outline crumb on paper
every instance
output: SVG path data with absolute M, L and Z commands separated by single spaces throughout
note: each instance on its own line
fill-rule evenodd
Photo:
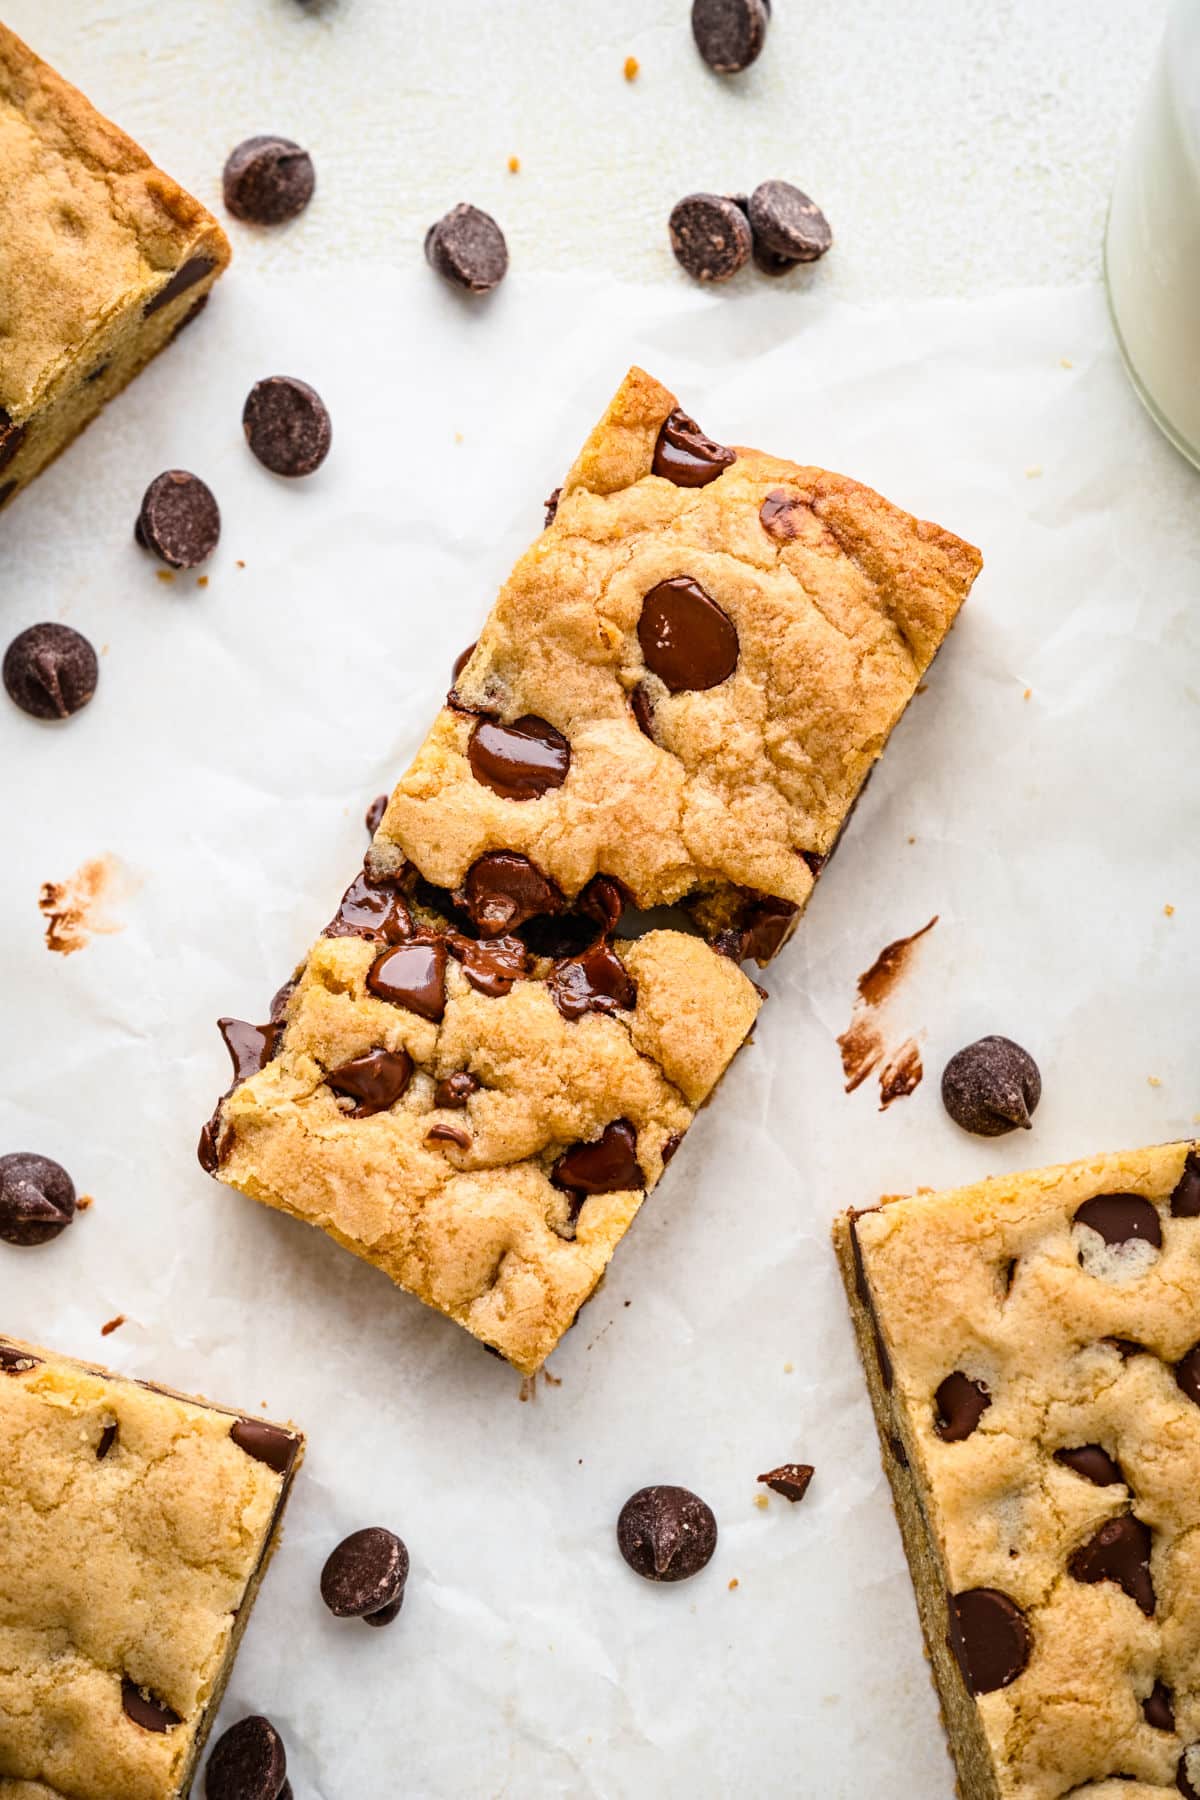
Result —
M 37 905 L 46 919 L 45 942 L 51 951 L 67 955 L 86 947 L 92 935 L 111 935 L 124 929 L 124 921 L 115 916 L 114 908 L 132 895 L 138 885 L 115 856 L 106 853 L 86 861 L 63 882 L 43 882 Z
M 507 166 L 510 173 L 515 174 L 520 172 L 521 165 L 520 158 L 515 154 L 508 157 Z
M 156 571 L 156 577 L 160 582 L 167 583 L 173 583 L 175 579 L 175 575 L 173 571 L 164 569 Z
M 917 842 L 917 838 L 915 834 L 910 834 L 907 838 L 908 845 L 913 845 Z
M 728 1591 L 734 1591 L 740 1586 L 739 1581 L 737 1577 L 731 1577 L 728 1583 Z
M 464 434 L 460 431 L 455 431 L 454 436 L 454 442 L 457 444 L 461 444 L 465 441 Z
M 1063 355 L 1059 360 L 1059 366 L 1064 369 L 1073 369 L 1074 363 L 1072 359 Z
M 90 1209 L 94 1202 L 94 1197 L 90 1194 L 83 1194 L 77 1197 L 76 1206 L 77 1212 L 84 1212 Z
M 239 569 L 243 569 L 247 566 L 243 559 L 235 559 L 235 566 Z
M 1148 1084 L 1153 1088 L 1159 1088 L 1162 1084 L 1161 1078 L 1151 1075 L 1147 1077 Z
M 794 1372 L 794 1365 L 790 1360 L 783 1365 L 783 1372 L 786 1374 L 790 1374 Z
M 925 682 L 919 682 L 915 690 L 916 695 L 924 694 L 927 691 L 929 683 Z
M 636 80 L 640 72 L 640 62 L 634 55 L 628 55 L 625 60 L 623 67 L 624 79 L 631 84 Z
M 761 1510 L 766 1510 L 769 1505 L 769 1496 L 758 1492 L 754 1497 L 754 1502 L 755 1507 Z
M 126 1315 L 122 1314 L 118 1314 L 107 1322 L 101 1327 L 101 1335 L 105 1337 L 110 1335 L 126 1323 Z
M 1043 466 L 1039 464 L 1030 464 L 1025 469 L 1025 476 L 1030 479 L 1042 477 L 1043 471 Z
M 1170 903 L 1166 903 L 1163 908 L 1164 915 L 1169 918 L 1174 916 L 1176 910 L 1174 905 Z
M 1031 699 L 1033 691 L 1031 687 L 1026 687 L 1023 693 L 1023 700 L 1027 701 Z
M 106 641 L 105 643 L 101 645 L 100 654 L 102 656 L 108 656 L 110 647 Z
M 208 575 L 199 575 L 196 580 L 197 587 L 206 589 L 209 584 L 209 579 Z

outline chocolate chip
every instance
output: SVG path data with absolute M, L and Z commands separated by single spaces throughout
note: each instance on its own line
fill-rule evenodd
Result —
M 533 800 L 564 784 L 572 757 L 568 740 L 546 721 L 533 715 L 524 715 L 509 725 L 481 717 L 472 730 L 466 754 L 475 779 L 503 798 L 515 801 Z
M 505 276 L 508 266 L 508 251 L 502 230 L 490 215 L 470 204 L 460 203 L 429 229 L 425 241 L 425 258 L 437 273 L 455 285 L 474 293 L 485 293 L 495 288 Z
M 331 1612 L 338 1618 L 362 1618 L 379 1623 L 386 1622 L 378 1616 L 386 1610 L 390 1621 L 399 1611 L 409 1570 L 409 1555 L 403 1541 L 387 1528 L 371 1527 L 353 1533 L 337 1546 L 326 1561 L 320 1580 L 322 1599 Z
M 289 1002 L 298 985 L 298 978 L 294 976 L 282 985 L 273 996 L 270 1006 L 270 1023 L 279 1024 L 285 1021 Z
M 992 1588 L 978 1588 L 949 1596 L 949 1643 L 970 1692 L 976 1696 L 1008 1686 L 1018 1678 L 1028 1664 L 1032 1649 L 1032 1634 L 1022 1610 L 1007 1594 Z
M 511 931 L 529 919 L 541 914 L 559 912 L 563 905 L 563 894 L 525 855 L 509 851 L 487 852 L 470 867 L 462 891 L 453 897 L 485 936 L 498 936 Z
M 1150 1570 L 1151 1534 L 1149 1527 L 1131 1514 L 1124 1514 L 1105 1522 L 1088 1542 L 1073 1553 L 1068 1562 L 1069 1574 L 1079 1582 L 1091 1584 L 1112 1580 L 1136 1603 L 1146 1616 L 1152 1616 L 1155 1609 L 1155 1599 Z
M 1188 1151 L 1181 1176 L 1171 1196 L 1170 1203 L 1172 1216 L 1183 1218 L 1200 1217 L 1200 1150 L 1194 1147 Z
M 441 1021 L 445 1010 L 446 945 L 442 939 L 431 940 L 415 940 L 384 952 L 373 964 L 367 975 L 366 984 L 369 991 L 381 999 L 403 1007 L 432 1022 Z
M 685 1133 L 681 1132 L 671 1134 L 664 1142 L 660 1154 L 664 1170 L 672 1160 L 683 1140 Z
M 220 533 L 220 512 L 213 493 L 201 479 L 188 471 L 176 469 L 166 471 L 155 478 L 145 492 L 135 527 L 135 538 L 142 547 L 152 552 L 173 569 L 191 568 L 205 561 L 216 549 Z
M 1200 1343 L 1196 1343 L 1176 1364 L 1174 1371 L 1177 1384 L 1187 1397 L 1200 1406 Z
M 740 960 L 751 958 L 761 967 L 765 966 L 792 937 L 799 921 L 799 908 L 793 903 L 747 889 L 747 899 L 740 916 L 740 926 L 743 936 Z
M 457 656 L 452 667 L 452 681 L 456 682 L 472 656 L 477 646 L 477 641 L 472 643 Z
M 768 180 L 755 189 L 749 200 L 749 221 L 756 243 L 760 243 L 772 256 L 793 263 L 815 261 L 827 252 L 833 242 L 831 229 L 821 209 L 801 190 L 784 181 Z
M 334 917 L 326 927 L 323 935 L 330 937 L 357 936 L 368 940 L 397 944 L 412 936 L 413 926 L 411 915 L 399 891 L 391 881 L 373 881 L 364 870 L 354 880 L 345 892 Z
M 696 581 L 681 575 L 656 584 L 645 596 L 638 626 L 638 637 L 646 667 L 663 681 L 670 692 L 710 689 L 727 679 L 736 668 L 739 652 L 738 636 L 732 620 Z
M 300 1447 L 300 1438 L 278 1426 L 259 1419 L 246 1418 L 235 1421 L 230 1431 L 231 1440 L 251 1458 L 265 1465 L 277 1474 L 287 1475 L 294 1466 Z
M 782 255 L 772 250 L 759 238 L 755 237 L 753 242 L 752 259 L 756 268 L 762 273 L 772 278 L 784 276 L 797 267 L 802 259 Z
M 206 1800 L 281 1800 L 286 1779 L 286 1751 L 280 1735 L 267 1718 L 256 1715 L 244 1718 L 223 1733 L 212 1751 L 205 1777 Z
M 23 425 L 15 425 L 7 411 L 0 407 L 0 471 L 15 458 L 27 434 L 27 427 Z
M 770 17 L 770 0 L 693 0 L 692 27 L 696 45 L 705 62 L 717 73 L 741 73 L 756 60 L 762 50 Z
M 793 1503 L 798 1503 L 804 1499 L 815 1472 L 813 1466 L 794 1463 L 788 1463 L 758 1476 L 757 1480 Z
M 972 1379 L 960 1370 L 955 1370 L 943 1380 L 935 1393 L 934 1431 L 944 1442 L 955 1443 L 967 1439 L 975 1431 L 984 1413 L 993 1404 L 986 1383 Z
M 464 1108 L 473 1094 L 478 1091 L 481 1085 L 478 1079 L 468 1071 L 457 1071 L 439 1081 L 434 1089 L 434 1103 L 437 1108 L 458 1109 Z
M 41 1365 L 41 1359 L 12 1344 L 0 1342 L 0 1372 L 11 1375 L 23 1374 Z
M 811 514 L 811 509 L 805 502 L 781 489 L 774 489 L 763 500 L 759 510 L 760 523 L 769 536 L 778 542 L 786 544 L 795 541 L 801 534 L 803 517 Z
M 586 1195 L 641 1190 L 647 1187 L 646 1178 L 637 1160 L 637 1131 L 630 1121 L 622 1118 L 612 1121 L 596 1141 L 575 1143 L 556 1160 L 550 1178 L 556 1187 Z
M 515 981 L 529 974 L 531 963 L 529 951 L 520 938 L 506 935 L 479 943 L 455 932 L 446 937 L 449 951 L 461 965 L 470 986 L 491 998 L 501 998 L 509 993 Z
M 653 702 L 646 684 L 640 681 L 630 695 L 631 707 L 639 729 L 649 740 L 654 741 L 654 717 Z
M 671 212 L 668 226 L 672 251 L 685 272 L 695 280 L 708 283 L 722 282 L 736 274 L 750 258 L 753 237 L 746 218 L 734 202 L 717 194 L 693 193 L 678 201 Z
M 298 215 L 310 203 L 315 187 L 315 170 L 309 153 L 293 141 L 272 133 L 244 139 L 229 155 L 223 171 L 224 202 L 228 211 L 240 221 L 264 225 L 281 224 Z
M 603 935 L 607 937 L 615 930 L 627 905 L 631 903 L 631 896 L 620 881 L 613 877 L 601 874 L 591 879 L 577 897 L 575 904 L 578 911 L 596 920 Z
M 290 376 L 273 376 L 256 381 L 246 400 L 241 420 L 248 447 L 263 466 L 281 476 L 295 478 L 309 475 L 322 465 L 331 447 L 332 428 L 329 414 L 319 394 L 309 384 Z
M 562 492 L 561 486 L 555 488 L 545 502 L 545 516 L 544 525 L 547 530 L 552 524 L 557 514 L 558 507 Z
M 98 661 L 91 643 L 74 628 L 49 621 L 28 627 L 10 643 L 3 660 L 3 683 L 12 701 L 30 716 L 45 720 L 62 720 L 81 710 L 92 699 L 98 680 Z
M 1012 1040 L 996 1034 L 977 1040 L 954 1055 L 946 1065 L 942 1079 L 942 1099 L 948 1114 L 965 1130 L 983 1136 L 1000 1136 L 1019 1126 L 1028 1129 L 1041 1096 L 1041 1076 L 1034 1059 Z
M 705 486 L 715 480 L 737 460 L 736 452 L 707 437 L 694 420 L 678 408 L 669 415 L 659 433 L 652 462 L 652 473 L 682 487 L 697 488 Z
M 150 317 L 207 276 L 216 265 L 214 259 L 204 254 L 186 260 L 164 286 L 143 306 L 143 317 Z
M 470 1133 L 461 1127 L 445 1122 L 437 1122 L 425 1133 L 425 1143 L 447 1142 L 462 1150 L 469 1149 L 472 1141 Z
M 1172 1691 L 1160 1680 L 1156 1680 L 1150 1695 L 1145 1698 L 1142 1709 L 1146 1722 L 1153 1729 L 1169 1732 L 1175 1731 L 1175 1722 Z
M 600 935 L 595 920 L 573 909 L 553 916 L 545 915 L 538 916 L 519 927 L 519 935 L 534 956 L 556 960 L 579 955 L 594 944 Z
M 718 1533 L 715 1517 L 706 1503 L 688 1489 L 670 1485 L 655 1485 L 638 1490 L 622 1507 L 617 1524 L 617 1543 L 624 1560 L 640 1576 L 654 1582 L 674 1582 L 690 1578 L 704 1569 L 715 1551 Z
M 1162 1244 L 1162 1227 L 1157 1207 L 1145 1197 L 1130 1193 L 1098 1194 L 1082 1204 L 1074 1213 L 1074 1222 L 1098 1233 L 1106 1245 L 1112 1246 L 1134 1241 L 1146 1242 L 1158 1249 Z
M 97 1446 L 96 1455 L 97 1460 L 104 1460 L 110 1452 L 118 1437 L 119 1427 L 115 1421 L 105 1426 L 103 1430 Z
M 1189 1771 L 1189 1753 L 1199 1748 L 1194 1744 L 1180 1756 L 1176 1770 L 1176 1786 L 1186 1800 L 1200 1800 L 1200 1791 L 1193 1785 Z M 1194 1770 L 1197 1766 L 1197 1759 L 1193 1757 L 1190 1766 Z
M 125 1675 L 122 1681 L 122 1706 L 127 1717 L 141 1728 L 157 1733 L 166 1733 L 183 1722 L 180 1716 Z
M 230 1017 L 224 1017 L 216 1021 L 233 1064 L 233 1086 L 238 1085 L 256 1075 L 276 1055 L 281 1029 L 277 1024 L 257 1025 Z
M 1055 1460 L 1086 1480 L 1100 1487 L 1122 1484 L 1125 1478 L 1119 1464 L 1099 1445 L 1092 1444 L 1074 1448 L 1063 1448 L 1054 1453 Z
M 621 1010 L 630 1010 L 636 1005 L 636 987 L 618 955 L 601 942 L 579 956 L 556 962 L 548 977 L 547 985 L 559 1011 L 567 1020 L 577 1020 L 589 1011 L 611 1015 Z
M 368 833 L 371 837 L 375 835 L 381 824 L 387 808 L 389 796 L 385 793 L 376 796 L 367 809 L 365 816 L 365 826 Z
M 349 1116 L 356 1118 L 369 1117 L 388 1109 L 407 1091 L 413 1072 L 412 1058 L 403 1050 L 394 1052 L 382 1047 L 365 1053 L 327 1072 L 326 1082 L 337 1093 L 349 1096 L 358 1102 Z
M 68 1173 L 56 1162 L 35 1153 L 11 1153 L 0 1157 L 0 1238 L 12 1245 L 27 1247 L 43 1244 L 57 1237 L 73 1220 L 76 1210 L 75 1188 Z

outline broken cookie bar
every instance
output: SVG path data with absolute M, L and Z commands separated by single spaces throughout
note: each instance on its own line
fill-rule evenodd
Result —
M 975 549 L 845 477 L 711 441 L 654 379 L 633 369 L 563 484 L 550 524 L 507 581 L 423 748 L 395 790 L 374 842 L 375 868 L 414 866 L 429 883 L 457 894 L 483 932 L 507 928 L 478 886 L 496 853 L 521 856 L 535 867 L 552 904 L 569 903 L 599 871 L 618 880 L 638 908 L 683 902 L 726 953 L 764 963 L 786 937 L 869 772 L 964 601 L 981 563 Z
M 0 1337 L 0 1794 L 68 1800 L 181 1800 L 188 1792 L 271 1551 L 304 1444 L 301 1433 Z
M 231 254 L 218 222 L 8 29 L 0 24 L 0 507 L 26 486 L 196 313 Z
M 835 1236 L 963 1800 L 1058 1800 L 1058 1796 L 1200 1795 L 1200 1150 L 1182 1142 L 999 1178 L 954 1192 L 898 1198 L 837 1221 Z

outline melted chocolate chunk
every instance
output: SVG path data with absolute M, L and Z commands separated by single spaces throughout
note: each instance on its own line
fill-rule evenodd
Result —
M 813 1466 L 794 1463 L 788 1463 L 758 1476 L 757 1480 L 793 1503 L 798 1503 L 804 1499 L 815 1473 Z
M 356 936 L 369 940 L 397 944 L 409 938 L 413 931 L 412 917 L 397 887 L 391 881 L 373 881 L 364 870 L 357 875 L 344 894 L 334 917 L 326 927 L 323 935 L 331 937 Z
M 282 1800 L 286 1782 L 286 1753 L 281 1737 L 269 1720 L 261 1716 L 249 1716 L 239 1721 L 223 1734 L 213 1749 L 205 1776 L 205 1800 Z
M 457 682 L 458 676 L 462 673 L 477 647 L 477 641 L 467 646 L 456 658 L 452 667 L 452 682 Z
M 1136 1240 L 1146 1242 L 1161 1249 L 1162 1231 L 1158 1209 L 1152 1202 L 1140 1195 L 1129 1193 L 1098 1194 L 1084 1203 L 1075 1211 L 1074 1222 L 1096 1231 L 1109 1246 Z
M 703 487 L 716 479 L 737 460 L 735 452 L 707 437 L 692 418 L 678 408 L 668 418 L 661 429 L 653 456 L 652 473 L 682 487 L 693 488 Z
M 1156 1680 L 1153 1689 L 1143 1702 L 1143 1714 L 1147 1724 L 1153 1729 L 1169 1732 L 1175 1731 L 1175 1722 L 1172 1691 L 1160 1680 Z
M 434 1089 L 434 1103 L 437 1108 L 458 1109 L 464 1108 L 473 1094 L 480 1089 L 481 1083 L 474 1075 L 466 1071 L 457 1071 L 439 1081 Z
M 366 810 L 364 823 L 368 833 L 372 838 L 379 829 L 386 812 L 389 796 L 385 793 L 375 797 Z
M 640 1489 L 622 1506 L 617 1525 L 617 1540 L 621 1555 L 630 1567 L 645 1579 L 657 1582 L 678 1582 L 699 1573 L 709 1562 L 717 1545 L 718 1529 L 714 1514 L 704 1501 L 687 1489 L 667 1484 Z
M 23 1374 L 40 1365 L 42 1359 L 11 1344 L 0 1343 L 0 1373 L 11 1375 Z
M 250 391 L 244 406 L 242 421 L 246 442 L 256 459 L 270 471 L 284 477 L 295 478 L 311 475 L 323 463 L 331 447 L 332 429 L 329 413 L 320 395 L 308 384 L 291 376 L 272 376 L 258 381 Z
M 220 513 L 216 499 L 206 484 L 197 476 L 186 470 L 172 469 L 157 476 L 146 489 L 133 533 L 137 543 L 174 569 L 192 568 L 204 562 L 216 549 L 220 534 Z
M 739 653 L 738 635 L 731 619 L 700 585 L 688 577 L 682 576 L 660 582 L 645 597 L 638 626 L 638 637 L 646 667 L 661 679 L 672 694 L 687 690 L 708 690 L 726 680 L 735 670 Z
M 1176 1381 L 1182 1392 L 1195 1404 L 1200 1405 L 1200 1343 L 1196 1343 L 1175 1366 L 1174 1370 Z
M 189 259 L 181 266 L 159 292 L 150 299 L 143 308 L 143 317 L 150 317 L 204 278 L 215 266 L 214 259 L 203 254 Z
M 488 213 L 470 204 L 460 203 L 429 229 L 425 241 L 425 255 L 430 266 L 449 283 L 476 294 L 488 293 L 502 281 L 508 269 L 508 251 L 503 231 Z
M 1125 1478 L 1119 1464 L 1099 1445 L 1092 1444 L 1073 1448 L 1065 1448 L 1054 1452 L 1054 1459 L 1081 1477 L 1100 1487 L 1122 1484 Z
M 81 710 L 93 697 L 98 679 L 98 660 L 90 641 L 72 628 L 52 621 L 29 626 L 10 643 L 3 660 L 3 684 L 12 701 L 30 716 L 45 720 L 63 720 Z
M 402 944 L 383 953 L 373 964 L 367 975 L 366 984 L 369 991 L 381 999 L 405 1008 L 432 1022 L 440 1022 L 445 1010 L 446 945 L 443 939 L 425 940 L 421 939 Z
M 475 779 L 503 798 L 515 801 L 533 800 L 561 786 L 566 780 L 572 753 L 567 739 L 545 720 L 527 714 L 509 725 L 481 717 L 471 732 L 467 751 L 468 761 Z
M 512 931 L 533 917 L 560 912 L 564 904 L 562 892 L 524 855 L 507 850 L 483 854 L 469 869 L 463 889 L 454 895 L 454 902 L 462 907 L 485 937 L 499 936 Z
M 636 987 L 616 952 L 603 943 L 599 943 L 582 955 L 556 962 L 546 982 L 560 1013 L 569 1020 L 577 1020 L 589 1011 L 611 1015 L 621 1010 L 630 1010 L 636 1005 Z
M 1089 1584 L 1112 1580 L 1135 1602 L 1146 1616 L 1154 1616 L 1155 1598 L 1150 1569 L 1151 1535 L 1150 1528 L 1131 1514 L 1123 1514 L 1104 1523 L 1089 1541 L 1074 1552 L 1068 1562 L 1069 1574 L 1078 1581 Z
M 14 459 L 26 435 L 27 427 L 23 425 L 15 425 L 7 412 L 0 406 L 0 471 Z
M 448 935 L 447 941 L 450 952 L 461 965 L 468 983 L 479 992 L 493 998 L 504 997 L 510 992 L 515 981 L 527 975 L 531 965 L 530 954 L 522 939 L 512 936 L 503 936 L 480 942 L 454 933 Z
M 440 1122 L 433 1125 L 425 1134 L 425 1143 L 448 1142 L 461 1150 L 469 1149 L 472 1140 L 470 1133 L 461 1127 L 445 1122 Z
M 760 506 L 759 515 L 763 529 L 776 541 L 784 544 L 794 541 L 801 533 L 801 516 L 811 510 L 804 501 L 782 489 L 776 489 L 769 493 Z
M 369 1527 L 353 1533 L 335 1548 L 325 1563 L 320 1580 L 321 1597 L 334 1616 L 340 1618 L 361 1618 L 376 1624 L 388 1623 L 399 1612 L 409 1571 L 409 1555 L 403 1540 L 384 1527 Z M 386 1610 L 388 1621 L 379 1616 Z
M 741 913 L 742 949 L 740 960 L 751 958 L 761 967 L 766 965 L 791 938 L 799 921 L 799 907 L 793 903 L 767 895 L 754 895 Z
M 1018 1127 L 1028 1129 L 1041 1096 L 1041 1075 L 1033 1058 L 1012 1040 L 997 1034 L 979 1039 L 952 1056 L 943 1073 L 941 1090 L 944 1105 L 951 1118 L 963 1129 L 981 1136 L 1000 1136 Z
M 934 1428 L 939 1438 L 948 1443 L 960 1442 L 971 1436 L 992 1403 L 988 1387 L 981 1381 L 973 1380 L 961 1371 L 954 1371 L 943 1380 L 936 1391 Z
M 1182 1174 L 1171 1196 L 1170 1203 L 1172 1216 L 1183 1218 L 1200 1217 L 1200 1150 L 1194 1147 L 1188 1151 Z
M 235 1422 L 230 1431 L 231 1440 L 250 1457 L 268 1467 L 277 1474 L 287 1475 L 294 1466 L 300 1445 L 298 1437 L 269 1422 L 245 1417 Z
M 262 225 L 276 225 L 294 218 L 310 203 L 315 187 L 315 169 L 309 153 L 293 141 L 272 133 L 250 137 L 235 147 L 227 159 L 223 174 L 223 192 L 226 209 L 240 221 Z
M 276 1054 L 281 1028 L 274 1024 L 259 1026 L 230 1017 L 223 1017 L 216 1022 L 233 1064 L 233 1086 L 239 1085 L 258 1073 Z
M 609 936 L 615 929 L 630 898 L 628 892 L 616 878 L 604 875 L 596 875 L 582 890 L 575 903 L 578 910 L 597 921 L 604 936 Z
M 133 1723 L 146 1730 L 158 1733 L 166 1733 L 182 1723 L 182 1718 L 165 1704 L 152 1696 L 127 1676 L 122 1679 L 122 1706 L 126 1715 Z
M 575 1143 L 557 1159 L 551 1172 L 551 1179 L 556 1187 L 585 1195 L 646 1189 L 646 1178 L 637 1160 L 637 1131 L 630 1121 L 624 1118 L 611 1121 L 597 1141 Z
M 18 1152 L 0 1156 L 0 1239 L 15 1246 L 34 1247 L 51 1241 L 70 1225 L 76 1213 L 76 1192 L 70 1177 L 58 1163 L 39 1154 Z
M 395 1052 L 380 1046 L 326 1072 L 326 1082 L 336 1093 L 349 1096 L 357 1102 L 349 1116 L 355 1118 L 369 1117 L 388 1109 L 407 1091 L 413 1072 L 412 1058 L 402 1049 Z
M 665 1140 L 660 1153 L 664 1170 L 672 1160 L 683 1140 L 685 1133 L 673 1133 Z
M 1032 1634 L 1022 1609 L 1007 1595 L 995 1589 L 979 1588 L 948 1596 L 949 1612 L 948 1644 L 957 1660 L 969 1691 L 976 1696 L 1010 1686 L 1025 1669 L 1032 1651 Z

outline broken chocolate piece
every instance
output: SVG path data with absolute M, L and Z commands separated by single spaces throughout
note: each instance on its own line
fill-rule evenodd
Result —
M 334 918 L 325 928 L 323 935 L 329 937 L 356 936 L 371 940 L 397 944 L 412 936 L 413 928 L 412 917 L 397 887 L 391 881 L 374 881 L 364 870 L 357 875 L 344 894 Z
M 653 457 L 652 472 L 678 486 L 692 488 L 702 487 L 715 480 L 736 461 L 736 452 L 707 437 L 694 420 L 678 408 L 668 416 L 660 432 Z
M 794 1463 L 788 1463 L 758 1476 L 757 1480 L 793 1503 L 798 1503 L 804 1499 L 815 1472 L 813 1466 Z

